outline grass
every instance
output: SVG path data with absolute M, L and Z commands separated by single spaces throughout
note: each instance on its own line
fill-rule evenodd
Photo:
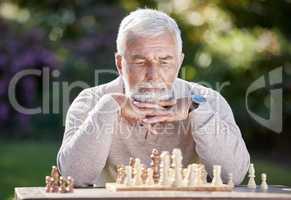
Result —
M 57 143 L 50 142 L 50 143 L 27 141 L 19 141 L 15 142 L 2 141 L 0 144 L 0 199 L 3 200 L 12 199 L 14 195 L 14 187 L 35 186 L 44 186 L 44 176 L 49 175 L 51 166 L 56 164 L 56 155 L 59 147 L 58 147 Z
M 14 187 L 19 187 L 44 186 L 44 177 L 50 173 L 51 166 L 56 164 L 56 156 L 59 146 L 59 144 L 52 142 L 15 141 L 1 141 L 0 144 L 0 200 L 5 200 L 12 199 L 14 195 Z M 290 171 L 287 166 L 266 160 L 256 159 L 255 164 L 257 175 L 256 179 L 259 184 L 260 180 L 259 174 L 265 171 L 268 175 L 268 180 L 269 184 L 278 184 L 291 186 L 291 180 Z M 245 179 L 244 183 L 246 183 Z

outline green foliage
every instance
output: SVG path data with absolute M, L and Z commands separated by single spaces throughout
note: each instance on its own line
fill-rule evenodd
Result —
M 23 141 L 0 141 L 0 178 L 0 199 L 8 199 L 8 197 L 12 198 L 14 190 L 14 187 L 21 187 L 44 186 L 45 182 L 45 176 L 49 175 L 52 165 L 56 165 L 56 156 L 59 145 L 55 143 L 45 142 Z

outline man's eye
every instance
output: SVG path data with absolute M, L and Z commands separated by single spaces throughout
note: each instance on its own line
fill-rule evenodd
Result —
M 170 63 L 163 61 L 161 61 L 160 64 L 163 65 L 168 65 Z
M 137 62 L 134 64 L 139 65 L 144 65 L 146 63 L 142 62 Z

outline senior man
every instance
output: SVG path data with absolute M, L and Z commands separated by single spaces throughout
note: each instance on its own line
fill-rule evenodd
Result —
M 115 63 L 120 76 L 112 82 L 83 90 L 73 102 L 68 111 L 66 121 L 64 137 L 57 159 L 59 169 L 64 176 L 72 176 L 78 186 L 85 186 L 94 184 L 102 187 L 107 182 L 113 180 L 116 174 L 115 170 L 118 164 L 127 164 L 130 157 L 140 158 L 142 163 L 150 165 L 149 155 L 154 147 L 162 151 L 171 151 L 175 148 L 180 148 L 183 154 L 183 165 L 193 162 L 200 162 L 204 164 L 211 177 L 212 171 L 212 165 L 222 165 L 222 177 L 225 182 L 229 173 L 233 173 L 234 184 L 238 184 L 243 180 L 249 165 L 249 154 L 233 116 L 231 109 L 226 101 L 218 92 L 195 83 L 188 82 L 177 78 L 184 56 L 182 52 L 182 42 L 179 29 L 175 21 L 165 13 L 150 9 L 138 9 L 124 18 L 120 25 L 117 38 L 117 51 L 115 55 Z

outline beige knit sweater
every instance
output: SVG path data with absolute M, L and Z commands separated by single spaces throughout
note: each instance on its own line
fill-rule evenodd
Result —
M 222 165 L 222 179 L 226 181 L 228 173 L 232 173 L 235 184 L 239 184 L 243 179 L 247 171 L 249 164 L 249 154 L 243 140 L 239 129 L 234 120 L 231 109 L 225 100 L 218 92 L 195 83 L 189 82 L 179 79 L 174 82 L 174 91 L 177 98 L 191 95 L 191 93 L 202 95 L 206 98 L 207 102 L 202 104 L 195 110 L 191 112 L 186 120 L 180 121 L 173 123 L 164 123 L 156 125 L 159 135 L 150 135 L 145 140 L 145 136 L 147 129 L 141 125 L 137 124 L 129 124 L 119 116 L 119 105 L 111 96 L 106 94 L 123 92 L 123 81 L 119 76 L 118 78 L 106 84 L 86 89 L 81 92 L 78 97 L 74 100 L 67 113 L 65 129 L 62 145 L 57 156 L 57 162 L 62 175 L 74 177 L 77 186 L 85 186 L 94 184 L 101 187 L 108 181 L 114 181 L 116 165 L 121 164 L 127 164 L 130 157 L 135 157 L 140 158 L 142 162 L 148 166 L 150 165 L 150 155 L 153 148 L 157 148 L 161 151 L 167 151 L 171 152 L 174 148 L 181 148 L 183 155 L 183 164 L 186 165 L 192 162 L 201 162 L 206 165 L 206 168 L 211 177 L 212 169 L 212 165 L 217 164 Z

